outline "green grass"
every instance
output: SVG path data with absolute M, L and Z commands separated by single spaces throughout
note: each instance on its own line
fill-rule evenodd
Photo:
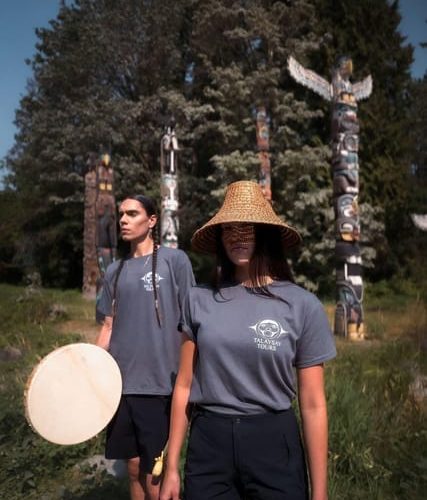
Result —
M 330 482 L 331 498 L 344 499 L 423 499 L 425 494 L 427 463 L 423 456 L 427 447 L 427 431 L 424 424 L 425 415 L 410 389 L 410 385 L 420 369 L 420 353 L 411 340 L 399 339 L 385 344 L 367 343 L 357 345 L 339 344 L 339 357 L 327 367 L 327 387 L 330 421 Z
M 59 346 L 84 340 L 83 336 L 77 332 L 70 334 L 62 333 L 61 328 L 65 321 L 74 318 L 92 323 L 93 303 L 84 301 L 78 291 L 67 291 L 45 290 L 29 294 L 26 289 L 0 284 L 0 348 L 11 347 L 18 348 L 23 354 L 18 360 L 0 361 L 0 498 L 11 500 L 20 499 L 86 499 L 99 500 L 109 498 L 119 499 L 128 497 L 126 482 L 120 482 L 95 471 L 80 470 L 78 466 L 86 458 L 98 453 L 103 453 L 103 442 L 104 438 L 102 434 L 84 444 L 73 446 L 57 446 L 44 440 L 32 431 L 26 420 L 23 395 L 28 378 L 33 368 L 43 356 Z M 53 309 L 58 311 L 58 305 L 60 314 L 52 314 Z
M 424 498 L 427 485 L 427 430 L 425 424 L 427 410 L 426 401 L 418 398 L 410 388 L 415 378 L 426 374 L 425 335 L 427 327 L 426 306 L 418 289 L 407 283 L 389 285 L 384 283 L 368 288 L 365 300 L 367 341 L 353 344 L 337 338 L 338 357 L 326 365 L 326 374 L 330 429 L 330 500 L 395 500 L 420 500 Z M 87 457 L 103 452 L 103 434 L 81 445 L 63 447 L 46 442 L 31 430 L 24 416 L 23 395 L 27 378 L 39 359 L 58 346 L 84 339 L 84 331 L 95 328 L 92 302 L 85 301 L 78 291 L 45 290 L 29 295 L 24 288 L 0 285 L 0 349 L 9 346 L 20 348 L 22 357 L 14 361 L 0 361 L 0 497 L 8 500 L 25 499 L 123 500 L 128 498 L 127 481 L 115 479 L 101 472 L 78 467 Z M 56 304 L 57 315 L 52 315 L 52 304 Z M 326 304 L 331 318 L 333 304 Z

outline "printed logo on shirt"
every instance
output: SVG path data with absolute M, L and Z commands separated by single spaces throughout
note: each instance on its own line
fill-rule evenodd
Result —
M 150 271 L 140 278 L 144 283 L 144 287 L 146 291 L 153 291 L 153 285 L 152 272 Z M 159 284 L 162 279 L 164 279 L 157 273 L 156 272 L 155 277 L 156 288 L 159 288 Z
M 248 327 L 255 331 L 256 335 L 254 338 L 254 342 L 258 349 L 276 351 L 278 347 L 280 347 L 281 343 L 278 339 L 289 332 L 284 329 L 280 323 L 274 320 L 266 319 Z

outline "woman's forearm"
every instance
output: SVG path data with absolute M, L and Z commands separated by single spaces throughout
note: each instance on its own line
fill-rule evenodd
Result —
M 175 469 L 179 469 L 180 454 L 185 439 L 189 421 L 187 413 L 188 402 L 190 390 L 188 387 L 181 386 L 177 383 L 175 386 L 172 403 L 171 416 L 171 420 L 169 437 L 167 459 L 167 469 Z
M 324 388 L 323 371 L 323 365 L 314 366 L 298 370 L 299 405 L 302 422 L 304 442 L 306 451 L 311 488 L 311 500 L 327 500 L 327 471 L 328 449 L 328 431 L 327 408 Z
M 326 405 L 312 408 L 301 409 L 301 413 L 303 429 L 303 433 L 308 465 L 311 488 L 311 500 L 327 500 L 327 471 L 328 449 L 328 435 L 327 412 Z
M 194 342 L 183 336 L 183 341 L 181 349 L 180 365 L 174 389 L 172 401 L 170 430 L 169 434 L 168 449 L 166 461 L 166 468 L 162 484 L 159 500 L 179 500 L 180 480 L 179 467 L 181 450 L 185 439 L 189 420 L 187 412 L 194 367 L 196 351 Z

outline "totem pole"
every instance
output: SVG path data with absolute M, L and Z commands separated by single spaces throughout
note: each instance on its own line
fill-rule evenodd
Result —
M 102 279 L 109 264 L 116 259 L 117 235 L 115 208 L 115 200 L 113 192 L 113 172 L 109 155 L 105 154 L 99 159 L 93 152 L 89 157 L 87 164 L 88 170 L 85 176 L 85 209 L 84 222 L 83 295 L 88 298 L 97 298 L 100 294 L 102 287 Z
M 161 196 L 162 200 L 161 205 L 161 244 L 167 247 L 178 248 L 178 232 L 179 228 L 178 215 L 178 188 L 177 165 L 178 144 L 175 132 L 175 122 L 172 120 L 161 140 L 161 144 L 160 149 L 161 155 L 160 159 L 161 163 Z
M 269 150 L 269 125 L 267 113 L 264 106 L 258 106 L 256 114 L 256 132 L 258 155 L 260 163 L 259 179 L 259 183 L 266 199 L 271 202 L 272 198 L 271 187 L 271 170 Z
M 350 82 L 353 68 L 351 58 L 345 56 L 339 58 L 332 72 L 332 84 L 314 72 L 303 67 L 291 56 L 288 60 L 288 68 L 291 75 L 296 81 L 311 89 L 325 99 L 332 102 L 332 118 L 331 123 L 332 155 L 331 170 L 333 182 L 333 200 L 335 216 L 335 226 L 336 296 L 337 302 L 336 306 L 334 328 L 335 334 L 354 340 L 364 340 L 363 309 L 362 305 L 363 297 L 362 264 L 359 244 L 360 234 L 360 225 L 358 205 L 359 183 L 358 137 L 359 129 L 357 114 L 357 102 L 368 97 L 372 90 L 372 80 L 370 75 L 363 80 L 354 84 Z
M 117 226 L 115 200 L 113 188 L 113 169 L 110 162 L 110 155 L 104 154 L 98 163 L 96 169 L 96 201 L 95 205 L 96 219 L 96 249 L 98 265 L 101 279 L 98 283 L 97 292 L 100 289 L 102 280 L 108 265 L 116 259 L 117 239 Z
M 99 274 L 96 251 L 96 214 L 95 210 L 96 194 L 96 167 L 97 157 L 93 152 L 89 157 L 86 163 L 84 206 L 84 224 L 83 247 L 83 285 L 82 289 L 84 297 L 88 299 L 94 299 L 96 296 L 97 279 Z

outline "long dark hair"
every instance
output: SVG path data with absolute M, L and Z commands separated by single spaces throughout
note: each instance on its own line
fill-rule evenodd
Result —
M 280 228 L 272 225 L 264 224 L 254 224 L 255 230 L 255 246 L 254 253 L 249 265 L 249 277 L 254 285 L 253 292 L 270 297 L 279 298 L 268 289 L 268 283 L 266 277 L 267 275 L 275 280 L 283 280 L 294 282 L 291 270 L 286 258 L 281 237 Z M 212 282 L 213 287 L 218 291 L 222 284 L 235 282 L 235 266 L 228 257 L 222 242 L 222 230 L 219 224 L 216 229 L 217 263 Z
M 150 198 L 144 195 L 137 194 L 135 195 L 128 196 L 124 199 L 131 199 L 139 202 L 145 210 L 149 217 L 153 215 L 157 216 L 157 221 L 151 230 L 151 236 L 153 240 L 152 269 L 152 279 L 154 302 L 157 320 L 160 327 L 161 327 L 161 318 L 159 301 L 156 283 L 156 273 L 159 241 L 158 222 L 159 221 L 157 208 L 155 202 Z M 114 283 L 114 301 L 115 299 L 118 279 L 124 264 L 125 259 L 122 259 L 119 264 Z

